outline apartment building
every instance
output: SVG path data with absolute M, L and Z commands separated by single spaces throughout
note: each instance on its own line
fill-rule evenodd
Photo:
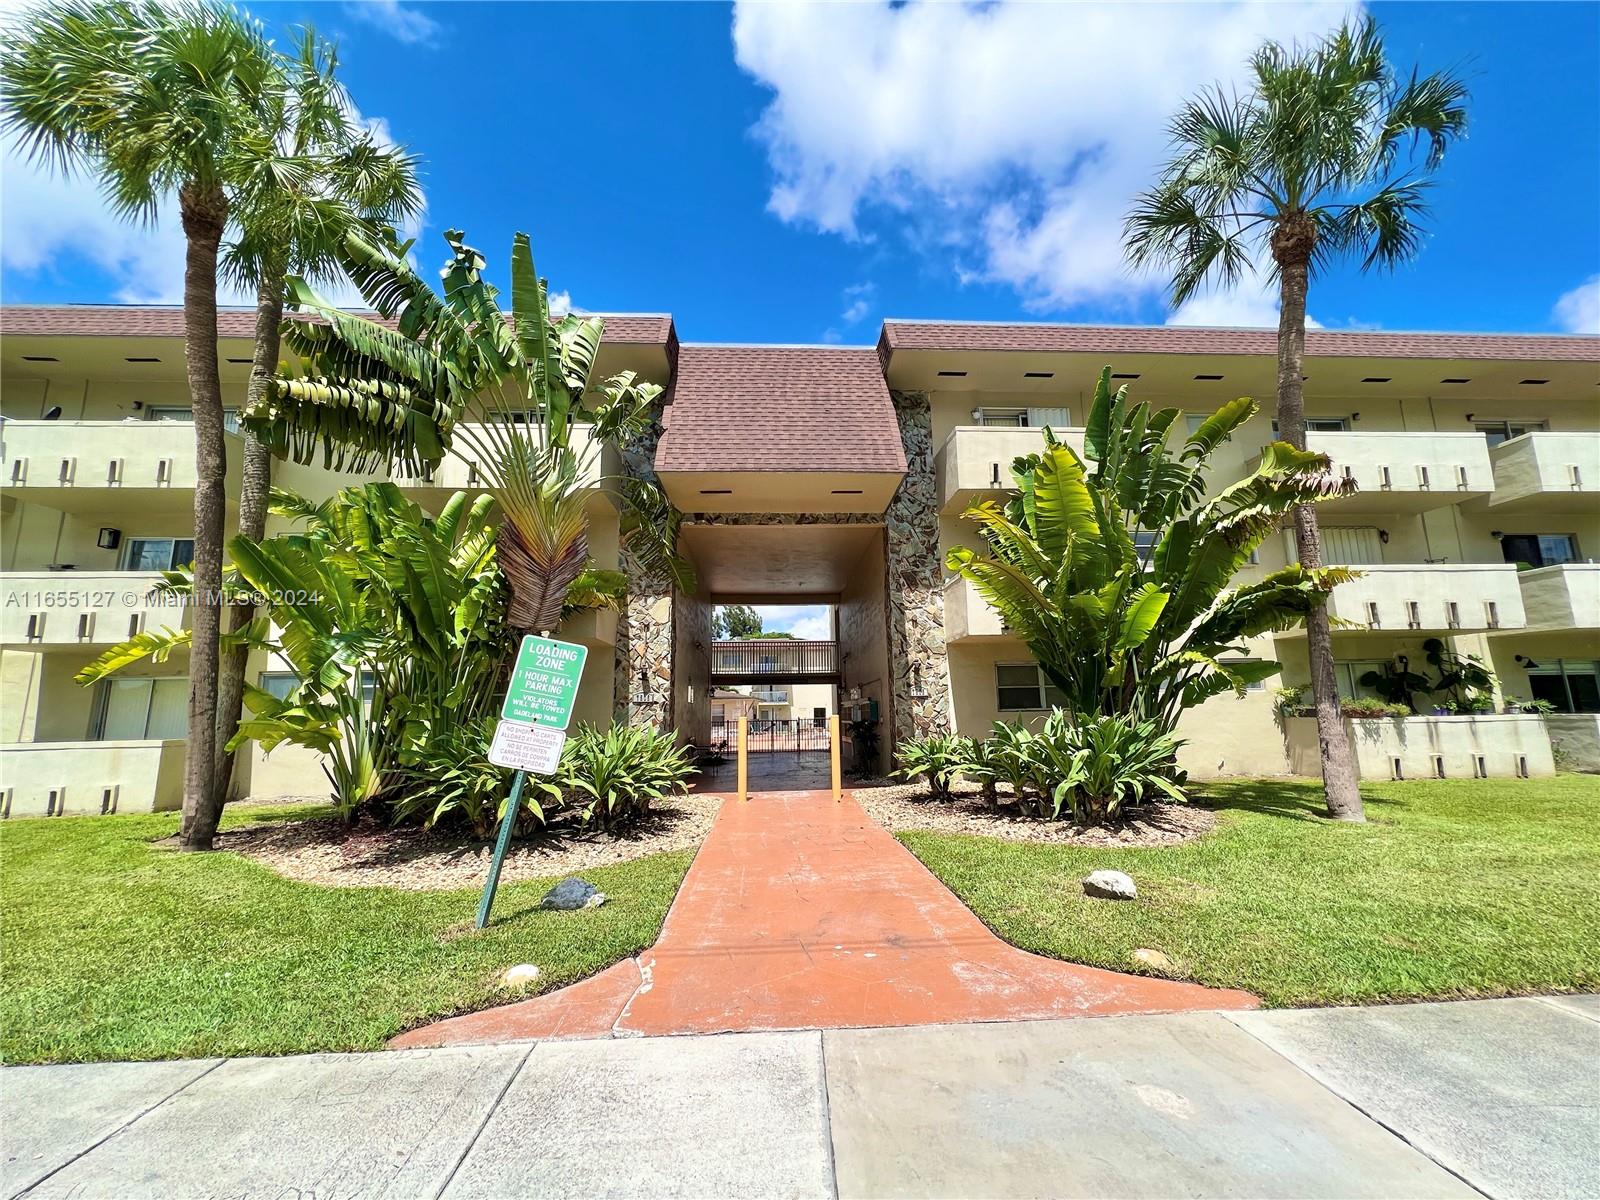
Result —
M 1227 398 L 1252 394 L 1265 410 L 1218 458 L 1218 479 L 1233 478 L 1271 437 L 1275 337 L 1255 330 L 887 321 L 875 347 L 716 346 L 680 343 L 670 316 L 609 316 L 599 370 L 632 369 L 667 388 L 653 433 L 597 463 L 591 482 L 591 541 L 597 562 L 630 575 L 624 611 L 577 616 L 560 634 L 590 647 L 578 719 L 653 722 L 704 745 L 730 691 L 785 699 L 881 723 L 885 756 L 896 739 L 942 729 L 981 735 L 995 719 L 1037 720 L 1051 705 L 1050 689 L 1026 651 L 969 585 L 942 570 L 944 551 L 975 538 L 960 512 L 976 496 L 1004 494 L 1011 458 L 1038 445 L 1045 424 L 1072 443 L 1104 364 L 1139 396 L 1199 419 Z M 1312 331 L 1305 389 L 1313 444 L 1358 482 L 1356 493 L 1321 509 L 1328 557 L 1364 572 L 1332 595 L 1341 687 L 1359 696 L 1365 672 L 1403 656 L 1416 668 L 1434 636 L 1492 665 L 1502 701 L 1544 698 L 1559 712 L 1352 721 L 1360 769 L 1366 777 L 1547 774 L 1560 762 L 1600 770 L 1600 337 Z M 188 555 L 194 454 L 183 375 L 181 312 L 164 308 L 10 306 L 0 310 L 3 590 L 0 600 L 0 801 L 10 813 L 173 807 L 181 790 L 186 665 L 180 655 L 87 690 L 72 681 L 80 667 L 130 633 L 183 619 L 147 595 L 154 574 Z M 1272 680 L 1242 697 L 1222 695 L 1184 716 L 1185 764 L 1197 775 L 1316 774 L 1315 736 L 1308 719 L 1279 714 Z M 604 481 L 619 472 L 655 476 L 686 519 L 680 545 L 699 575 L 693 595 L 641 570 L 618 547 L 617 510 Z M 712 639 L 710 614 L 718 603 L 825 604 L 835 613 L 833 639 L 734 652 Z M 252 756 L 237 780 L 242 795 L 319 795 L 323 786 L 314 755 L 287 748 Z M 227 403 L 242 402 L 250 355 L 251 314 L 225 311 L 217 329 Z M 458 450 L 426 477 L 395 480 L 427 508 L 481 481 L 477 465 Z M 1285 687 L 1307 680 L 1303 633 L 1258 638 L 1247 653 L 1282 662 Z M 273 482 L 320 500 L 361 477 L 277 463 Z M 1288 539 L 1265 543 L 1246 577 L 1291 560 Z M 251 663 L 262 687 L 279 686 L 281 663 Z

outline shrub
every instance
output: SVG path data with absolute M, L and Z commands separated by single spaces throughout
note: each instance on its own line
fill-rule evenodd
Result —
M 1175 759 L 1182 740 L 1161 731 L 1156 722 L 1119 715 L 1082 716 L 1076 720 L 1059 709 L 1047 719 L 1036 740 L 1045 766 L 1040 797 L 1048 799 L 1050 819 L 1058 819 L 1067 811 L 1080 823 L 1097 824 L 1117 818 L 1123 809 L 1159 795 L 1181 802 L 1188 800 L 1181 786 L 1186 780 Z
M 1030 815 L 1043 815 L 1037 808 L 1038 773 L 1043 761 L 1038 748 L 1036 735 L 1022 725 L 996 721 L 988 738 L 982 743 L 984 756 L 994 773 L 996 782 L 1004 782 L 1009 785 L 1021 811 Z
M 392 818 L 396 825 L 420 819 L 425 827 L 456 819 L 465 820 L 477 837 L 490 837 L 511 789 L 512 771 L 491 764 L 486 756 L 497 722 L 493 714 L 462 725 L 443 725 L 431 730 L 426 742 L 413 752 L 401 773 L 407 788 L 393 799 Z M 542 819 L 535 805 L 533 814 Z
M 901 765 L 893 777 L 909 780 L 923 779 L 927 782 L 932 799 L 949 802 L 953 785 L 972 764 L 974 749 L 972 741 L 964 736 L 934 735 L 928 737 L 901 742 L 896 749 Z
M 536 780 L 538 787 L 555 805 L 575 808 L 584 824 L 597 823 L 606 830 L 637 820 L 647 814 L 653 801 L 685 793 L 693 767 L 688 751 L 677 744 L 673 736 L 653 728 L 615 724 L 604 730 L 581 725 L 572 733 L 564 749 L 557 775 L 547 780 Z
M 1406 704 L 1389 702 L 1373 697 L 1364 697 L 1341 701 L 1341 712 L 1344 717 L 1359 718 L 1404 717 L 1412 715 L 1412 709 Z

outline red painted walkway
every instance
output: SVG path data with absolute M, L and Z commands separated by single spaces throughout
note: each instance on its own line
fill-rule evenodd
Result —
M 1105 971 L 1030 955 L 999 940 L 905 848 L 849 798 L 837 804 L 826 791 L 758 794 L 747 804 L 725 803 L 684 881 L 653 948 L 590 979 L 537 998 L 427 1025 L 394 1039 L 396 1048 L 562 1037 L 689 1034 L 730 1031 L 891 1026 L 1256 1007 L 1257 999 L 1245 993 Z

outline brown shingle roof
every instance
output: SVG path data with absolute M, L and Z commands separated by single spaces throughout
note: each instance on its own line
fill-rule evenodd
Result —
M 657 450 L 656 469 L 664 471 L 815 471 L 904 473 L 906 465 L 898 424 L 876 351 L 870 348 L 684 345 L 680 348 L 676 375 L 668 394 L 665 430 Z
M 171 306 L 95 305 L 0 305 L 0 334 L 11 336 L 183 337 L 183 309 Z M 672 317 L 664 314 L 598 314 L 605 316 L 605 341 L 614 344 L 646 344 L 667 345 L 674 339 Z M 225 309 L 218 312 L 218 338 L 253 338 L 255 314 L 253 309 Z
M 1203 354 L 1218 355 L 1276 355 L 1276 332 L 1271 330 L 1169 326 L 1100 326 L 1090 325 L 885 321 L 880 342 L 880 351 L 913 350 Z M 1469 359 L 1532 361 L 1600 361 L 1600 337 L 1565 335 L 1385 332 L 1308 330 L 1306 353 L 1311 356 L 1338 357 Z

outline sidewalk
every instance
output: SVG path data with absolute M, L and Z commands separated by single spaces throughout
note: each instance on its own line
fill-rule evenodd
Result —
M 1256 1007 L 1247 993 L 1092 968 L 1029 954 L 1003 942 L 853 799 L 815 791 L 758 793 L 747 803 L 725 802 L 678 892 L 654 947 L 591 978 L 539 997 L 426 1025 L 395 1038 L 395 1049 L 552 1038 L 860 1028 Z
M 1012 1023 L 589 1040 L 293 1058 L 9 1068 L 2 1070 L 4 1196 L 303 1197 L 818 1196 L 1597 1196 L 1600 1182 L 1600 996 L 1326 1010 L 1185 1013 Z

